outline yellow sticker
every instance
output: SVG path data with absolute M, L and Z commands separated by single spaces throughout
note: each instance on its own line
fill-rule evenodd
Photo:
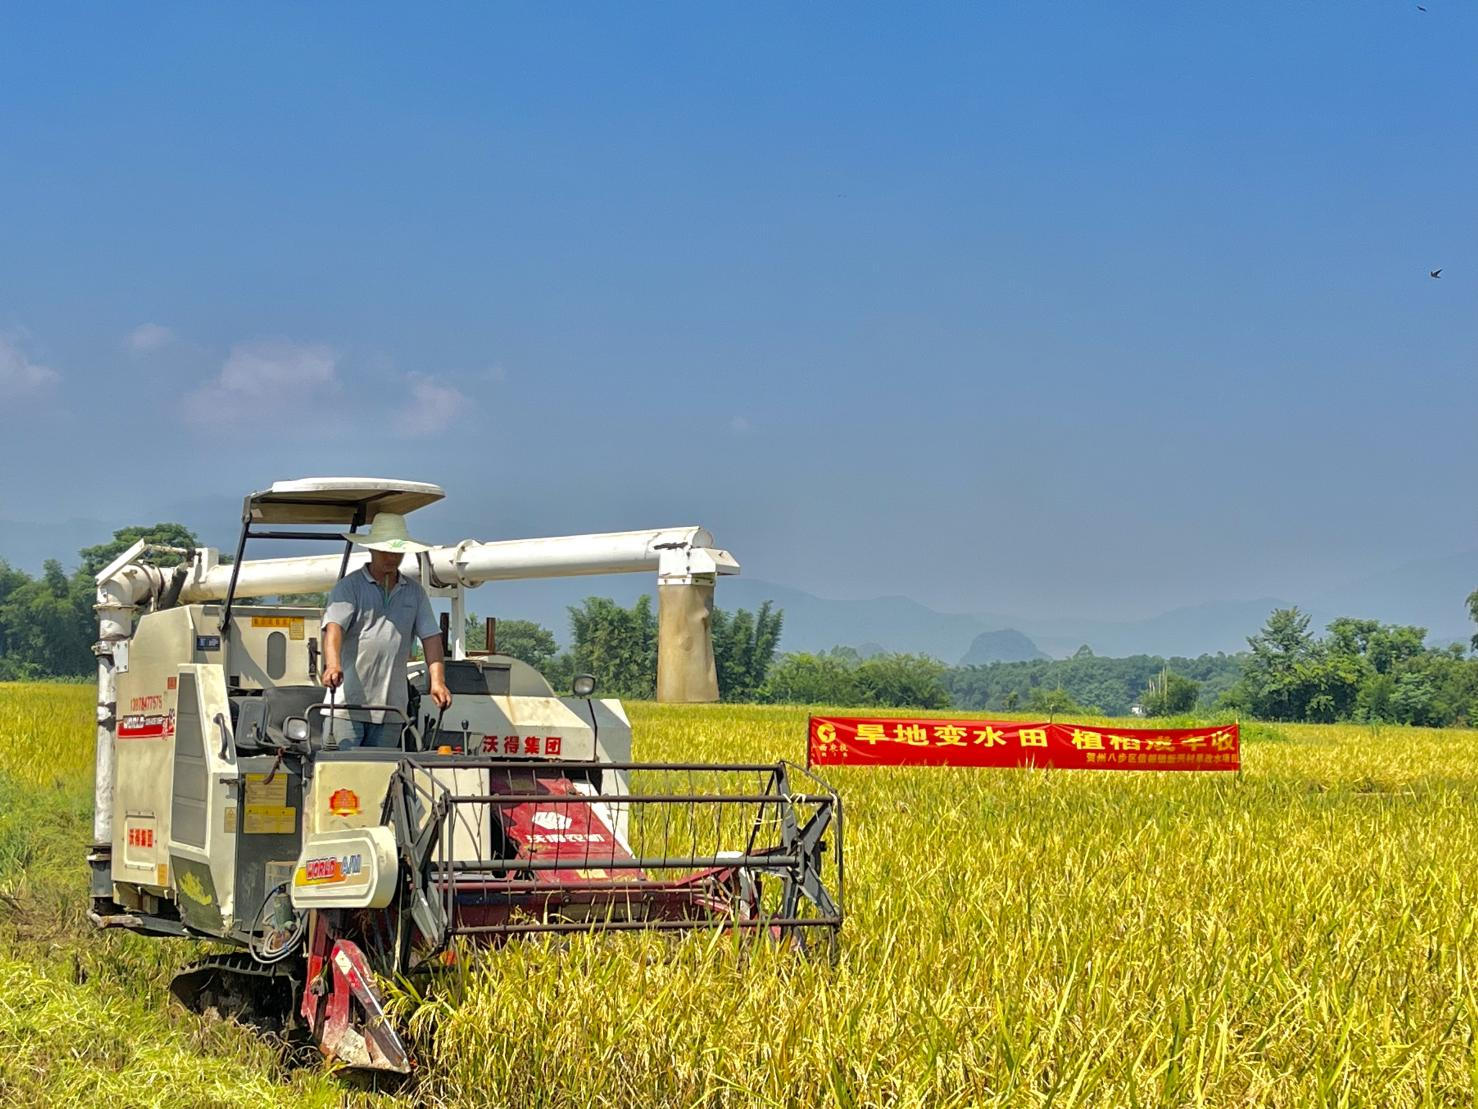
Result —
M 246 778 L 244 802 L 249 808 L 255 806 L 285 806 L 287 801 L 287 775 L 279 770 L 275 775 L 255 774 L 248 774 Z
M 166 887 L 168 883 L 169 870 L 168 865 L 164 863 L 159 863 L 156 869 L 156 885 L 162 887 Z
M 279 628 L 288 630 L 290 639 L 301 640 L 305 638 L 305 621 L 303 617 L 278 616 L 252 616 L 251 621 L 252 628 Z
M 224 808 L 223 828 L 224 834 L 234 834 L 236 830 L 237 810 L 236 806 L 228 806 Z
M 291 835 L 296 831 L 296 808 L 287 806 L 257 805 L 248 804 L 245 809 L 243 824 L 243 832 L 249 834 Z

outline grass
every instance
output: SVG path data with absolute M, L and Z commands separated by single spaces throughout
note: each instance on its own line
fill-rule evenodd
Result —
M 835 966 L 719 935 L 590 937 L 518 944 L 394 1002 L 424 1064 L 415 1085 L 396 1094 L 366 1093 L 319 1067 L 296 1068 L 271 1045 L 236 1027 L 180 1013 L 165 1001 L 168 972 L 192 959 L 192 945 L 91 933 L 82 917 L 83 851 L 90 819 L 91 711 L 85 687 L 0 685 L 0 927 L 6 986 L 0 990 L 0 1103 L 195 1105 L 350 1104 L 852 1106 L 1402 1106 L 1473 1105 L 1478 1081 L 1475 917 L 1478 783 L 1473 731 L 1329 726 L 1248 727 L 1241 775 L 832 768 L 827 775 L 845 799 L 849 914 Z M 801 754 L 806 710 L 765 707 L 680 707 L 630 705 L 640 759 L 768 759 Z

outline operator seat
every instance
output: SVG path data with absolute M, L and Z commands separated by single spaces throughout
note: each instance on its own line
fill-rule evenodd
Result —
M 292 685 L 266 689 L 257 694 L 245 694 L 232 698 L 238 708 L 235 726 L 236 745 L 239 751 L 251 752 L 275 749 L 289 745 L 284 730 L 285 721 L 291 717 L 307 717 L 310 707 L 323 703 L 324 689 L 317 685 Z M 316 712 L 309 722 L 315 726 L 321 724 L 321 717 Z

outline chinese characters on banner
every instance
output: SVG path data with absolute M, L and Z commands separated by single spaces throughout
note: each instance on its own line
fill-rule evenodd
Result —
M 1069 769 L 1208 771 L 1240 768 L 1238 724 L 1199 729 L 1135 729 L 1055 723 L 889 718 L 811 717 L 809 726 L 808 765 L 929 765 L 975 767 L 1048 767 Z

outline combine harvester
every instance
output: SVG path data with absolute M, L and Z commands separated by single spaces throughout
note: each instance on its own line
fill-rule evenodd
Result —
M 184 564 L 163 569 L 143 561 L 153 548 L 138 542 L 98 575 L 99 673 L 91 920 L 100 927 L 229 943 L 240 950 L 210 957 L 176 977 L 172 989 L 183 1002 L 259 1019 L 284 1016 L 310 1033 L 326 1056 L 353 1067 L 406 1072 L 413 1061 L 384 1013 L 376 976 L 404 976 L 443 965 L 468 945 L 495 945 L 529 933 L 716 928 L 748 930 L 801 946 L 814 928 L 833 943 L 842 920 L 841 809 L 830 788 L 792 764 L 719 764 L 632 762 L 630 725 L 618 700 L 594 698 L 594 680 L 576 677 L 572 696 L 558 696 L 539 673 L 514 657 L 464 651 L 464 590 L 491 580 L 656 571 L 659 597 L 659 701 L 702 702 L 718 699 L 709 623 L 715 580 L 739 567 L 700 527 L 443 546 L 402 565 L 432 596 L 449 599 L 448 711 L 420 716 L 426 668 L 415 664 L 401 750 L 338 749 L 334 720 L 374 706 L 327 705 L 319 677 L 321 608 L 243 601 L 327 589 L 366 559 L 344 539 L 382 511 L 409 513 L 444 496 L 437 485 L 367 478 L 283 481 L 246 498 L 235 560 L 224 566 L 213 548 L 182 551 Z M 244 560 L 249 540 L 328 540 L 344 546 L 330 556 Z

